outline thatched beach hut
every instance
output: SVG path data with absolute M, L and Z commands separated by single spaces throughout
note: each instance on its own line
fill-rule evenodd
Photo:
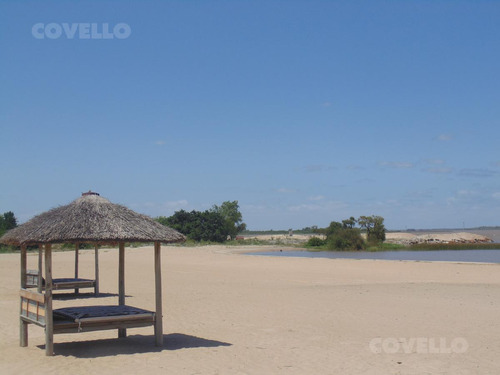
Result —
M 21 247 L 21 281 L 20 346 L 28 346 L 28 324 L 34 324 L 45 328 L 46 354 L 53 355 L 53 334 L 110 329 L 118 329 L 118 337 L 125 337 L 127 328 L 154 325 L 156 346 L 161 346 L 163 341 L 161 283 L 161 243 L 171 243 L 184 241 L 185 237 L 177 231 L 162 225 L 146 216 L 135 212 L 123 206 L 111 203 L 96 193 L 88 192 L 69 204 L 52 209 L 7 232 L 0 240 L 2 243 Z M 74 244 L 76 248 L 75 263 L 75 278 L 71 280 L 65 279 L 69 286 L 76 289 L 87 286 L 78 276 L 78 248 L 80 244 L 93 244 L 97 250 L 98 245 L 108 244 L 119 245 L 119 273 L 118 306 L 85 306 L 52 310 L 52 292 L 59 284 L 53 282 L 52 273 L 52 244 L 65 243 Z M 156 308 L 154 312 L 125 305 L 125 242 L 154 242 L 154 249 Z M 27 246 L 39 246 L 39 263 L 37 292 L 27 288 Z M 44 254 L 45 272 L 42 272 L 42 250 Z M 44 273 L 45 284 L 42 289 L 42 273 Z M 96 269 L 98 263 L 96 251 Z

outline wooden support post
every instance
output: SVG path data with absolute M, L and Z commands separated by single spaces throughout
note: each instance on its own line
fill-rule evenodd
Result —
M 45 344 L 46 356 L 53 356 L 53 329 L 52 296 L 52 253 L 51 244 L 45 244 L 45 281 L 46 279 L 45 288 L 46 307 L 45 310 Z
M 38 254 L 38 274 L 37 289 L 38 293 L 42 293 L 43 287 L 43 279 L 42 274 L 43 276 L 43 269 L 42 271 L 43 265 L 43 256 L 42 258 L 43 250 L 43 246 L 41 245 L 39 245 Z
M 119 305 L 125 305 L 125 246 L 124 242 L 119 242 L 119 273 Z M 126 338 L 126 329 L 122 328 L 118 330 L 118 338 Z
M 27 250 L 25 245 L 21 245 L 21 255 L 20 268 L 21 276 L 20 285 L 22 289 L 26 289 L 26 284 L 27 262 Z M 20 318 L 20 346 L 25 348 L 28 344 L 28 324 Z M 22 301 L 21 299 L 20 316 L 22 309 Z
M 96 244 L 94 249 L 95 251 L 95 296 L 98 296 L 99 294 L 99 252 L 98 245 Z
M 155 342 L 156 346 L 163 346 L 163 331 L 162 308 L 162 292 L 161 269 L 161 246 L 160 242 L 155 242 L 154 247 L 154 254 L 155 276 L 155 304 L 156 302 L 155 324 L 154 328 L 155 334 Z
M 78 279 L 79 273 L 79 243 L 75 244 L 75 270 L 74 275 L 75 273 L 75 279 Z M 77 288 L 74 289 L 75 294 L 79 294 L 79 289 Z

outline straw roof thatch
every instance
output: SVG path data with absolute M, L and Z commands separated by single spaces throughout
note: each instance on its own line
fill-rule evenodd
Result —
M 52 209 L 35 217 L 27 222 L 9 231 L 0 238 L 0 243 L 12 245 L 31 245 L 51 243 L 97 243 L 101 244 L 122 242 L 160 242 L 164 243 L 181 242 L 185 240 L 184 235 L 155 221 L 149 217 L 135 212 L 121 205 L 114 204 L 95 193 L 89 192 L 67 205 Z

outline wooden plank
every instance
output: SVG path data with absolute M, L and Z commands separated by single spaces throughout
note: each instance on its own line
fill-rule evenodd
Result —
M 27 324 L 32 324 L 45 328 L 45 323 L 31 319 L 31 318 L 23 316 L 23 317 L 20 318 Z
M 108 330 L 121 329 L 136 328 L 152 326 L 154 323 L 153 319 L 149 320 L 126 321 L 118 322 L 94 323 L 84 324 L 80 325 L 77 323 L 60 322 L 56 322 L 54 326 L 54 334 L 71 333 L 82 333 L 95 331 Z
M 45 275 L 46 283 L 45 287 L 46 305 L 46 311 L 45 334 L 45 346 L 46 356 L 53 356 L 53 334 L 52 293 L 52 253 L 51 244 L 45 244 Z
M 24 298 L 31 300 L 36 301 L 40 303 L 45 304 L 46 299 L 44 294 L 32 291 L 26 289 L 22 289 L 19 291 L 19 295 Z
M 75 270 L 74 275 L 75 273 L 75 279 L 77 279 L 79 274 L 79 243 L 75 244 Z M 79 294 L 79 289 L 77 288 L 74 289 L 75 294 Z
M 95 286 L 94 284 L 95 295 L 98 296 L 99 294 L 99 250 L 97 245 L 96 244 L 94 249 L 95 251 Z
M 76 324 L 77 323 L 98 322 L 108 322 L 112 321 L 117 322 L 135 320 L 139 320 L 145 318 L 149 318 L 153 321 L 153 317 L 152 313 L 143 313 L 145 314 L 122 315 L 108 316 L 98 317 L 94 317 L 75 319 Z
M 43 288 L 43 279 L 42 275 L 43 275 L 42 269 L 43 263 L 42 257 L 43 249 L 42 245 L 39 245 L 38 256 L 38 276 L 37 289 L 39 293 L 41 293 Z
M 26 288 L 26 282 L 27 260 L 27 250 L 25 245 L 21 245 L 21 257 L 20 266 L 21 280 L 20 285 L 21 283 L 21 288 Z M 20 346 L 25 348 L 28 344 L 28 323 L 21 319 L 20 320 Z M 21 297 L 20 316 L 22 315 L 23 307 L 23 302 Z
M 155 302 L 156 306 L 155 323 L 155 342 L 156 346 L 162 346 L 163 344 L 162 304 L 162 291 L 161 268 L 161 246 L 160 242 L 155 242 L 154 247 L 154 253 L 155 275 Z
M 119 301 L 119 305 L 125 305 L 125 246 L 124 242 L 120 242 L 119 245 Z M 118 338 L 126 338 L 126 330 L 121 327 L 118 331 Z
M 76 290 L 75 288 L 93 288 L 95 285 L 95 281 L 91 280 L 89 281 L 76 281 L 54 282 L 53 285 L 53 290 L 75 289 Z

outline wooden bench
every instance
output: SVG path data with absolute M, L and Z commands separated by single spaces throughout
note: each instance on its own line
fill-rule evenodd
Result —
M 56 278 L 52 280 L 53 285 L 52 290 L 64 290 L 75 289 L 76 291 L 83 288 L 94 288 L 94 294 L 98 296 L 97 284 L 96 280 L 79 278 Z M 39 281 L 38 270 L 28 270 L 26 274 L 26 288 L 37 288 Z M 42 290 L 45 286 L 45 281 L 42 277 Z

